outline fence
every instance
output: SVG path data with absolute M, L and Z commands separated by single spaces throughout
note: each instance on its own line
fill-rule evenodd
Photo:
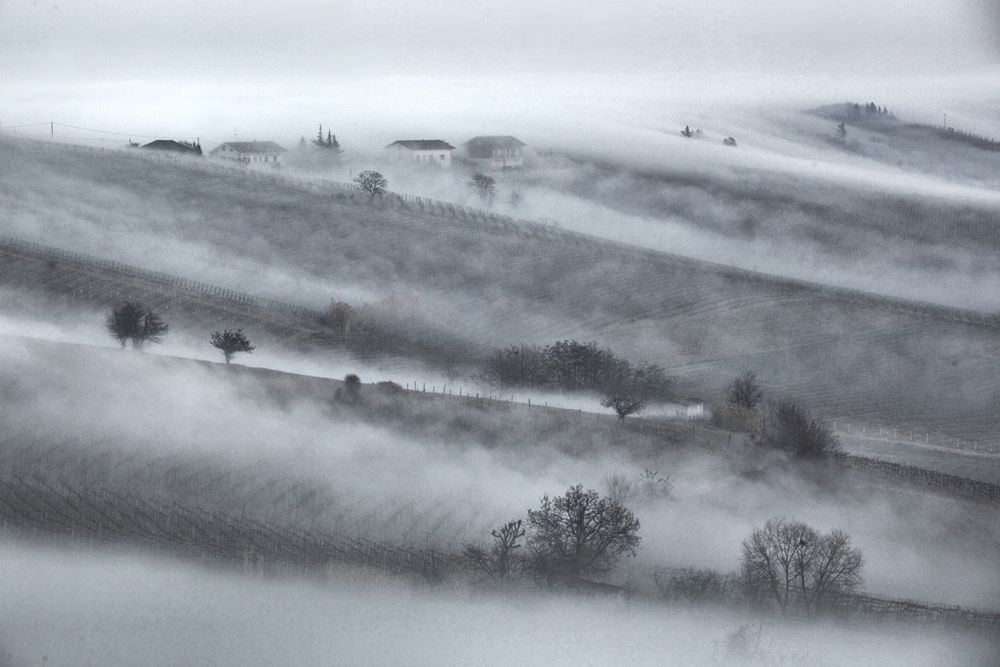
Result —
M 840 418 L 830 421 L 834 431 L 841 435 L 853 438 L 906 444 L 931 446 L 989 454 L 1000 454 L 1000 442 L 993 441 L 965 439 L 940 433 L 933 433 L 911 428 L 888 427 L 877 423 L 852 421 Z
M 1000 613 L 945 605 L 936 605 L 909 600 L 882 598 L 862 593 L 841 593 L 833 596 L 823 614 L 857 622 L 910 622 L 944 624 L 993 632 L 1000 630 Z M 638 581 L 641 587 L 651 580 L 654 593 L 659 599 L 673 603 L 685 603 L 689 605 L 713 604 L 744 609 L 751 608 L 758 612 L 779 613 L 777 606 L 766 599 L 750 602 L 745 596 L 740 575 L 733 573 L 720 573 L 709 570 L 690 568 L 652 568 Z M 807 619 L 807 614 L 797 605 L 791 605 L 783 616 L 792 618 Z
M 140 268 L 135 266 L 82 253 L 60 249 L 37 243 L 0 235 L 0 248 L 16 252 L 24 252 L 118 273 L 128 276 L 242 304 L 276 311 L 282 313 L 305 318 L 314 319 L 320 317 L 320 313 L 305 307 L 217 286 L 164 273 Z
M 973 325 L 1000 327 L 1000 314 L 953 307 L 857 290 L 813 283 L 802 280 L 777 276 L 615 241 L 439 200 L 407 194 L 389 192 L 379 200 L 381 207 L 431 217 L 437 220 L 452 220 L 476 225 L 487 232 L 518 235 L 537 241 L 554 242 L 589 248 L 602 258 L 611 255 L 634 261 L 669 261 L 748 282 L 765 283 L 778 289 L 806 291 L 845 302 L 901 311 L 925 317 L 933 317 Z M 277 173 L 225 163 L 219 160 L 178 157 L 137 149 L 108 149 L 16 138 L 5 134 L 4 141 L 17 142 L 36 150 L 69 151 L 100 157 L 111 157 L 139 162 L 178 165 L 205 173 L 223 174 L 289 188 L 301 192 L 329 195 L 368 208 L 368 198 L 357 185 L 321 179 L 315 183 Z
M 919 467 L 841 453 L 835 456 L 838 463 L 852 469 L 860 470 L 883 477 L 902 481 L 923 487 L 940 490 L 972 500 L 991 503 L 1000 503 L 1000 486 Z

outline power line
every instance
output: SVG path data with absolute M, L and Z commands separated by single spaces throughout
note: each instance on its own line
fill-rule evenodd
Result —
M 168 132 L 160 135 L 147 135 L 136 133 L 129 133 L 93 128 L 79 126 L 52 121 L 43 122 L 30 123 L 15 125 L 0 125 L 0 131 L 43 126 L 54 126 L 88 132 L 124 137 L 148 139 L 155 139 L 170 135 Z M 218 144 L 222 143 L 207 138 L 207 143 L 212 144 Z

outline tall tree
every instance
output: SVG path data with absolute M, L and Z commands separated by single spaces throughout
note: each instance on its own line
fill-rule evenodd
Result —
M 584 490 L 581 484 L 568 489 L 563 495 L 555 498 L 543 497 L 539 508 L 528 512 L 528 531 L 527 543 L 530 563 L 537 576 L 549 581 L 561 580 L 572 582 L 588 576 L 606 573 L 623 556 L 634 555 L 641 539 L 637 534 L 641 523 L 626 507 L 592 490 Z
M 132 341 L 133 348 L 140 351 L 146 343 L 160 343 L 169 330 L 168 324 L 157 314 L 138 302 L 130 301 L 112 309 L 106 320 L 106 328 L 109 334 L 124 348 L 128 340 Z
M 752 370 L 746 369 L 732 381 L 728 389 L 728 396 L 729 402 L 738 408 L 751 412 L 756 411 L 763 398 L 763 392 L 755 374 Z

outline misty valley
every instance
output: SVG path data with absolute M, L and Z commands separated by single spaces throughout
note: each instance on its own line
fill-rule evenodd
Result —
M 335 95 L 290 76 L 158 84 L 113 76 L 101 83 L 0 85 L 0 304 L 0 665 L 957 665 L 1000 665 L 1000 135 L 994 75 L 809 78 L 795 73 L 587 74 L 339 77 Z

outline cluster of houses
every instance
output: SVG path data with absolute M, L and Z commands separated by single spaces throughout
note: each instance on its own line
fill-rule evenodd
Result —
M 524 143 L 512 136 L 477 136 L 463 144 L 463 158 L 480 168 L 501 170 L 524 167 Z M 277 143 L 270 141 L 233 141 L 220 144 L 208 153 L 209 157 L 232 161 L 246 165 L 257 164 L 280 167 L 284 162 L 287 151 Z M 448 142 L 438 139 L 412 139 L 394 141 L 386 147 L 387 152 L 396 159 L 422 164 L 432 164 L 446 168 L 451 166 L 453 152 L 458 150 Z M 200 141 L 192 142 L 161 139 L 145 144 L 140 148 L 189 155 L 203 156 Z

